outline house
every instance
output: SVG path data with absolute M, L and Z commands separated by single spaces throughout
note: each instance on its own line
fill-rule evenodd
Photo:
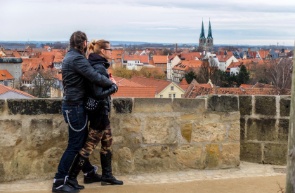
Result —
M 18 87 L 20 84 L 20 82 L 22 74 L 22 62 L 23 62 L 22 58 L 18 58 L 9 57 L 5 58 L 0 58 L 0 70 L 7 70 L 14 78 L 14 87 Z
M 126 66 L 126 69 L 131 70 L 139 70 L 145 65 L 149 65 L 149 57 L 146 55 L 124 55 L 123 58 L 123 66 Z
M 132 77 L 130 80 L 136 83 L 146 86 L 152 86 L 156 87 L 156 92 L 154 97 L 157 98 L 181 98 L 185 91 L 176 83 L 165 80 L 151 78 L 139 77 Z
M 62 98 L 63 96 L 63 90 L 62 77 L 62 73 L 60 72 L 56 74 L 54 78 L 54 82 L 51 87 L 50 90 L 50 97 L 53 98 Z
M 185 74 L 189 72 L 189 71 L 193 71 L 198 72 L 202 65 L 202 61 L 200 60 L 190 60 L 188 61 L 183 61 L 172 68 L 173 74 L 172 72 L 172 77 L 174 82 L 179 82 L 184 78 Z
M 0 84 L 11 87 L 14 87 L 14 77 L 6 70 L 0 70 Z
M 166 55 L 154 55 L 152 59 L 153 61 L 154 66 L 161 69 L 165 74 L 167 74 L 167 70 L 168 56 Z
M 180 57 L 177 55 L 176 54 L 173 58 L 171 57 L 172 58 L 168 60 L 167 65 L 167 79 L 169 80 L 173 80 L 173 75 L 172 77 L 173 72 L 172 68 L 181 62 L 181 61 Z
M 0 84 L 0 99 L 26 99 L 35 98 L 35 97 L 25 92 L 15 89 L 11 87 L 5 86 Z
M 228 66 L 233 62 L 238 62 L 238 60 L 233 56 L 235 55 L 218 55 L 217 58 L 219 62 L 219 70 L 223 71 L 224 72 L 225 72 Z

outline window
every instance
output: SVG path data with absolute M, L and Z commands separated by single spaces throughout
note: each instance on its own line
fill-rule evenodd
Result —
M 163 95 L 160 95 L 160 98 L 163 98 Z
M 169 94 L 169 98 L 171 98 L 171 94 Z
M 173 94 L 173 98 L 177 97 L 176 96 L 176 94 Z
M 174 90 L 174 86 L 171 86 L 171 90 Z

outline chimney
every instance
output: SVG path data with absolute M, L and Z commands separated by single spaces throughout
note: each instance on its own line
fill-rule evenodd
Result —
M 177 46 L 177 42 L 175 45 L 175 53 L 177 53 L 177 48 L 178 50 Z

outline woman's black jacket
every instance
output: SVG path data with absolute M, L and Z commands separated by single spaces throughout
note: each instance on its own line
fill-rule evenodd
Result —
M 110 95 L 116 92 L 118 88 L 117 88 L 116 84 L 112 84 L 111 86 L 104 88 L 100 86 L 93 84 L 89 83 L 87 87 L 87 94 L 88 96 L 93 98 L 102 102 L 103 101 L 105 102 L 105 106 L 109 108 L 110 99 Z M 88 60 L 91 65 L 95 70 L 97 73 L 107 78 L 109 78 L 109 75 L 107 69 L 108 69 L 110 65 L 106 59 L 101 56 L 97 54 L 91 53 L 89 56 Z

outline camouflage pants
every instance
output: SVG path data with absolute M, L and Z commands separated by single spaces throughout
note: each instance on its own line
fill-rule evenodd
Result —
M 99 118 L 93 121 L 92 123 L 97 123 L 95 124 L 91 124 L 91 118 L 90 121 L 90 127 L 87 139 L 86 140 L 84 147 L 80 150 L 79 154 L 86 158 L 90 158 L 89 157 L 99 143 L 100 141 L 101 143 L 101 148 L 100 152 L 103 154 L 107 154 L 107 152 L 111 150 L 112 140 L 112 134 L 108 117 L 107 116 L 107 115 L 101 119 Z M 97 120 L 101 120 L 102 121 L 97 121 Z

